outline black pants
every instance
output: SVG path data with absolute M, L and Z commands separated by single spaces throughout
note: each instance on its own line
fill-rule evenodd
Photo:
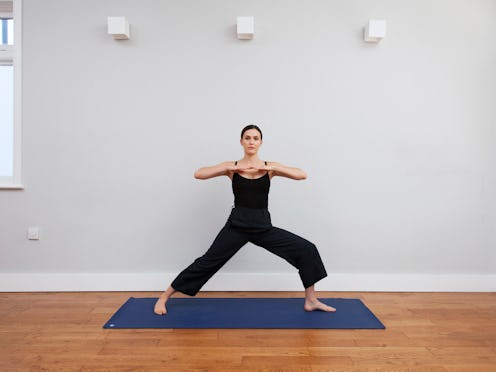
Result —
M 248 242 L 264 248 L 282 258 L 298 269 L 304 287 L 307 288 L 328 275 L 315 245 L 307 240 L 292 233 L 276 227 L 272 227 L 261 231 L 254 231 L 233 227 L 229 221 L 219 233 L 209 249 L 204 255 L 196 259 L 191 265 L 181 272 L 171 284 L 172 288 L 193 297 L 209 279 L 238 251 Z

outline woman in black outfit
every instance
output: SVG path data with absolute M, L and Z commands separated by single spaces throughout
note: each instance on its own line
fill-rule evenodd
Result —
M 228 176 L 232 181 L 232 186 L 235 199 L 233 208 L 226 224 L 220 232 L 207 252 L 179 274 L 166 291 L 160 296 L 155 305 L 154 312 L 160 315 L 166 314 L 166 302 L 177 291 L 193 296 L 197 294 L 201 287 L 243 246 L 249 241 L 283 258 L 298 269 L 305 291 L 304 310 L 309 311 L 318 310 L 332 312 L 336 309 L 319 302 L 314 291 L 314 284 L 328 275 L 319 254 L 314 244 L 292 233 L 272 226 L 268 209 L 268 196 L 271 177 L 280 176 L 298 180 L 306 179 L 305 172 L 297 168 L 285 166 L 279 163 L 262 161 L 258 156 L 258 151 L 262 143 L 262 132 L 256 125 L 249 125 L 242 130 L 240 142 L 244 149 L 244 158 L 234 162 L 226 162 L 213 166 L 200 168 L 195 173 L 196 179 L 207 179 L 219 176 Z

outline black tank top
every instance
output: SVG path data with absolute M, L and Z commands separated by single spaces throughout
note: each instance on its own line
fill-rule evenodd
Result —
M 237 173 L 233 173 L 232 183 L 232 187 L 234 195 L 234 205 L 244 207 L 260 209 L 268 209 L 268 197 L 270 186 L 270 178 L 268 172 L 264 176 L 254 179 L 250 179 L 243 177 Z M 237 160 L 234 164 L 237 165 Z M 266 166 L 267 162 L 265 162 Z

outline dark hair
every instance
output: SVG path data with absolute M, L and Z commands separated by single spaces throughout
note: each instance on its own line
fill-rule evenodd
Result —
M 244 127 L 241 133 L 241 138 L 243 138 L 244 133 L 248 130 L 253 129 L 257 130 L 260 134 L 260 139 L 264 138 L 263 137 L 261 129 L 258 126 L 254 125 L 246 125 L 248 126 Z

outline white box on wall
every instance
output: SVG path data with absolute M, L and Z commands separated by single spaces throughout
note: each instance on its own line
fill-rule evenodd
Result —
M 129 23 L 125 17 L 120 16 L 118 17 L 108 17 L 108 34 L 112 35 L 114 39 L 122 40 L 126 40 L 130 38 L 130 30 Z
M 238 16 L 237 19 L 237 35 L 238 39 L 253 39 L 254 33 L 254 17 L 252 16 Z
M 386 33 L 386 20 L 371 19 L 368 23 L 364 30 L 364 40 L 367 42 L 377 42 L 381 41 L 385 37 Z

